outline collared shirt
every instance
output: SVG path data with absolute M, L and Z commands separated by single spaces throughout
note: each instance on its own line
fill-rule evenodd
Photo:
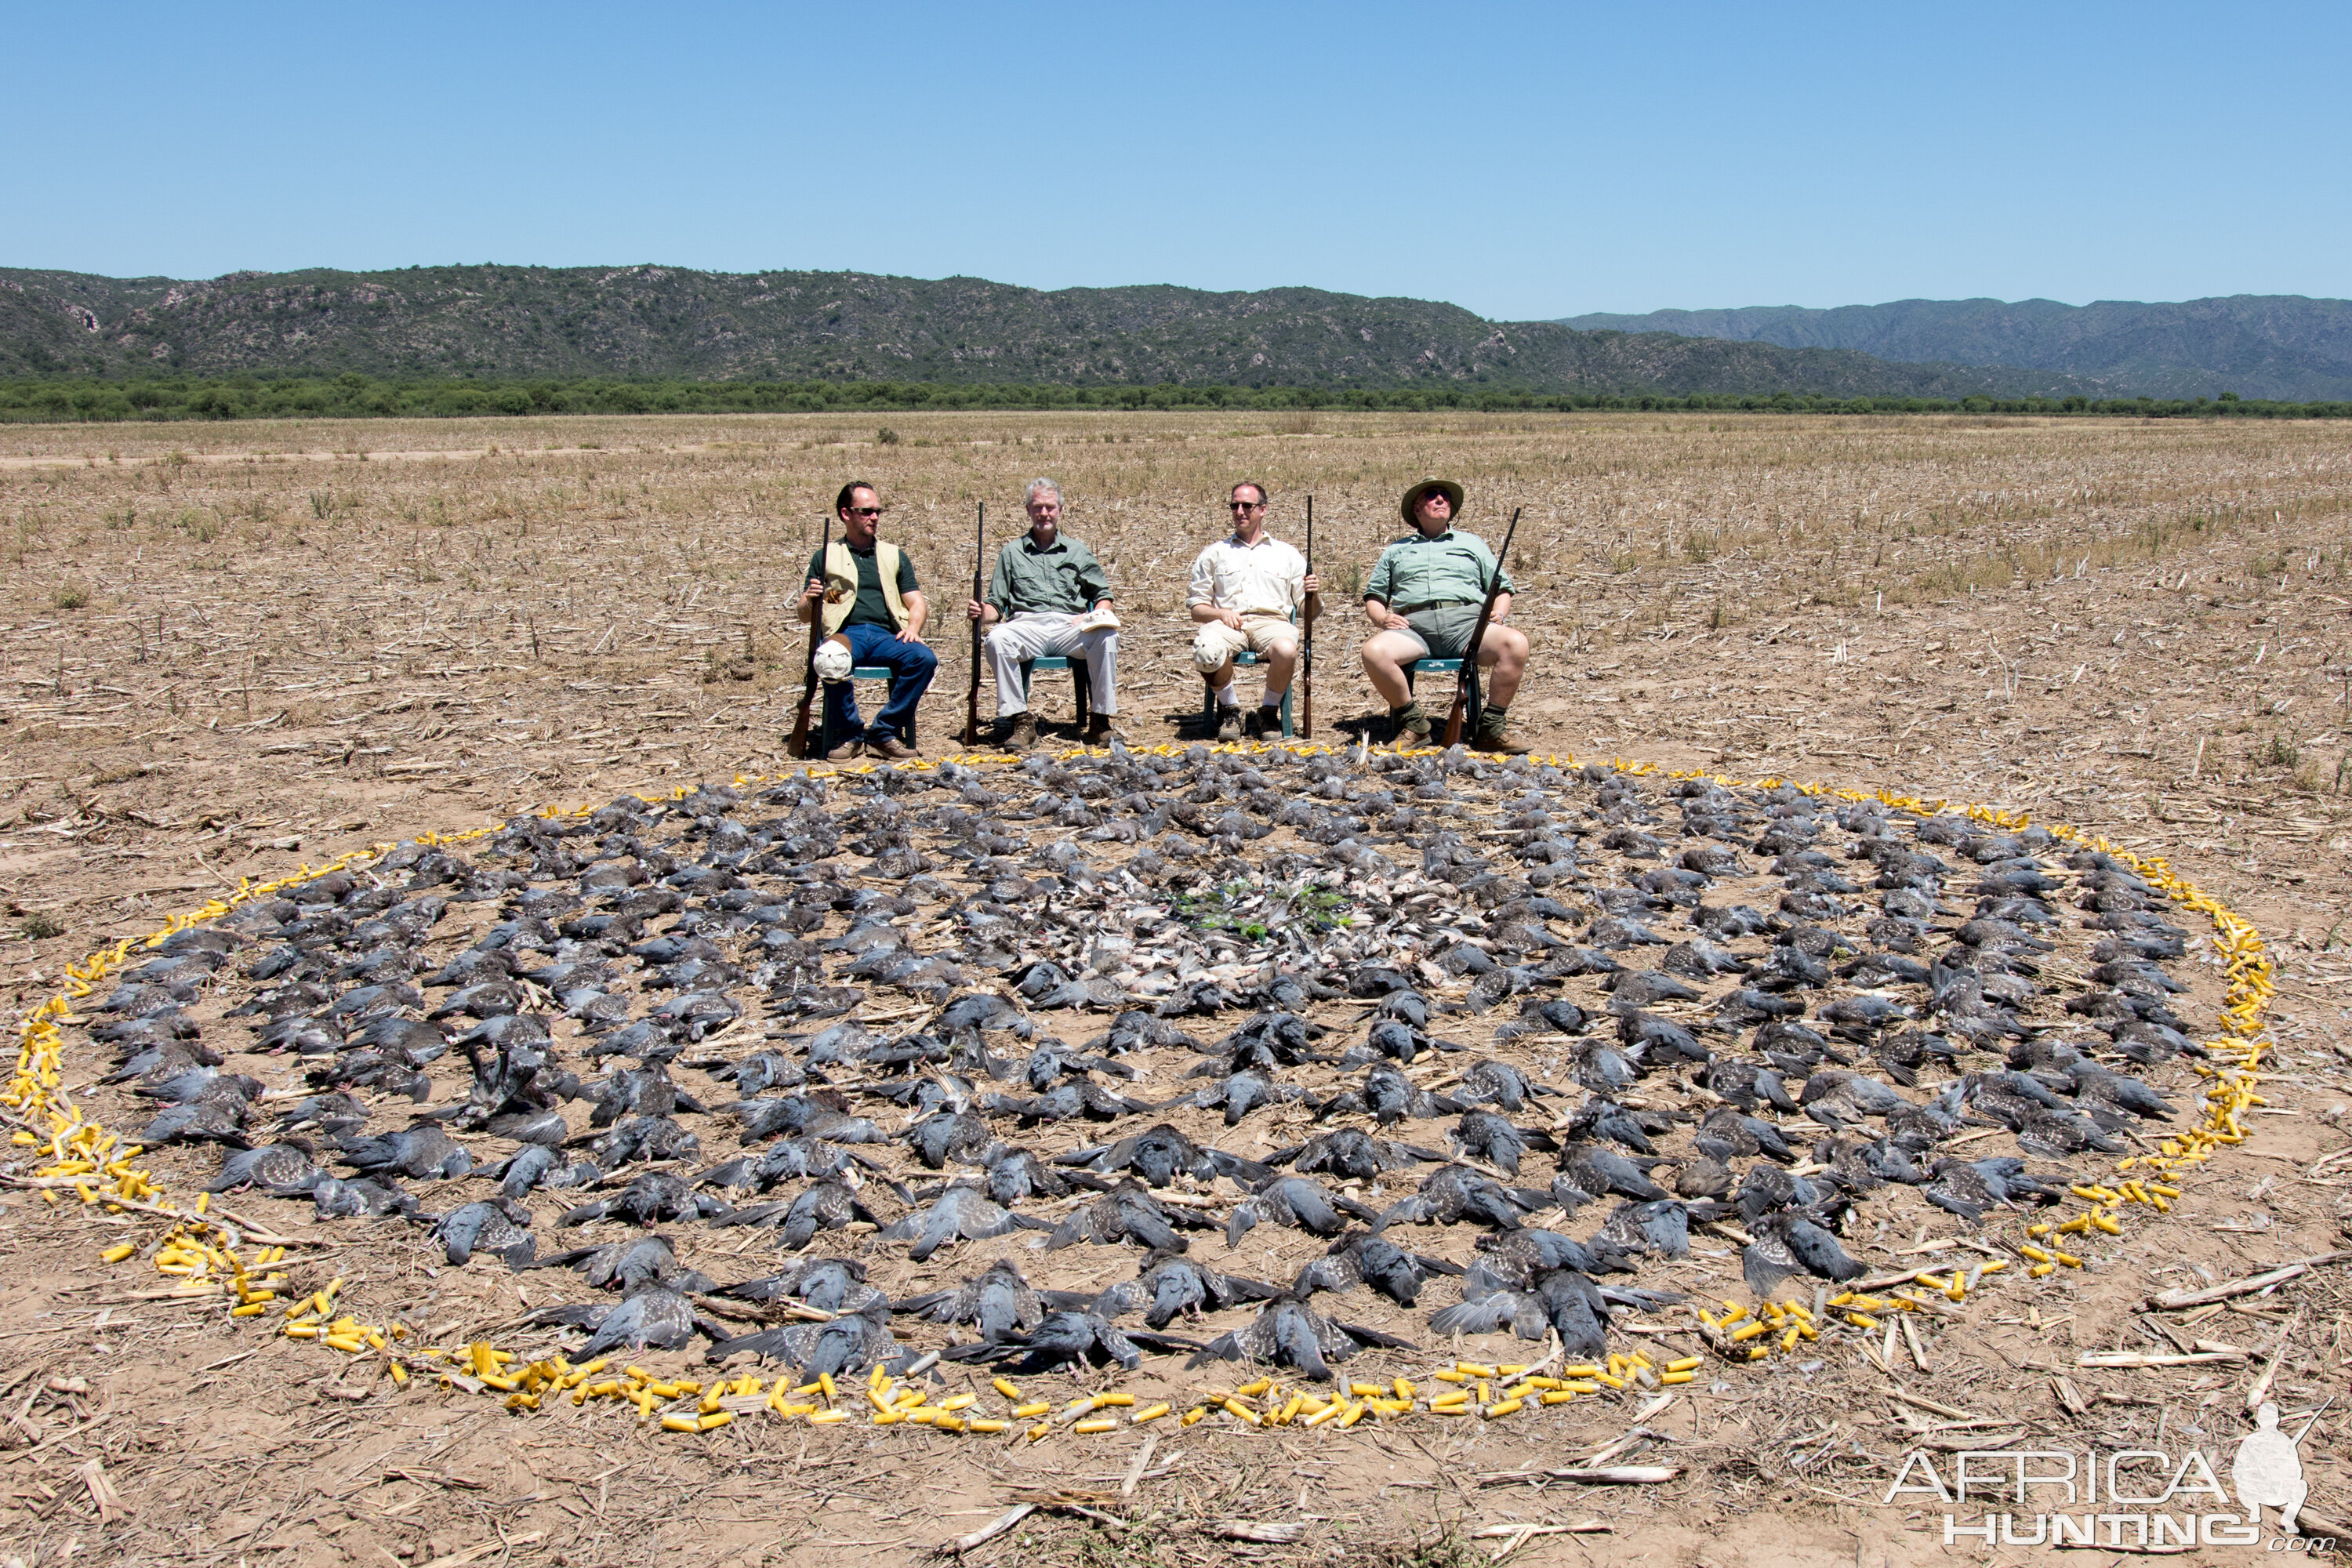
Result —
M 1499 567 L 1490 548 L 1479 536 L 1450 528 L 1431 539 L 1417 531 L 1389 544 L 1379 558 L 1362 594 L 1393 607 L 1449 601 L 1483 602 Z M 1516 592 L 1507 571 L 1499 578 L 1503 592 Z
M 1263 531 L 1255 544 L 1244 544 L 1237 535 L 1230 535 L 1203 548 L 1192 568 L 1188 605 L 1206 605 L 1246 614 L 1284 616 L 1303 603 L 1306 563 L 1299 551 Z
M 855 605 L 843 625 L 872 624 L 898 631 L 898 623 L 892 616 L 881 582 L 876 548 L 870 545 L 862 551 L 844 541 L 838 541 L 854 559 L 858 574 L 858 587 Z M 910 557 L 902 550 L 898 551 L 896 586 L 901 596 L 920 591 Z M 806 580 L 824 578 L 823 552 L 813 555 Z
M 1004 616 L 1031 612 L 1082 613 L 1113 595 L 1106 574 L 1090 549 L 1078 541 L 1059 533 L 1051 546 L 1039 547 L 1033 534 L 1025 534 L 1000 548 L 986 599 Z

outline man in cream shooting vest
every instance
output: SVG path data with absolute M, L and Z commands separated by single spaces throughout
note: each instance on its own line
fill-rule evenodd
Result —
M 835 502 L 843 536 L 811 559 L 796 616 L 804 626 L 821 609 L 825 637 L 817 653 L 818 674 L 825 682 L 826 733 L 848 736 L 826 753 L 828 761 L 845 762 L 864 753 L 898 762 L 920 755 L 902 736 L 910 731 L 915 710 L 936 673 L 938 658 L 921 637 L 929 609 L 910 561 L 901 549 L 877 537 L 884 509 L 872 485 L 855 480 L 842 489 Z M 893 671 L 889 700 L 869 727 L 861 720 L 849 671 L 858 667 L 884 667 Z

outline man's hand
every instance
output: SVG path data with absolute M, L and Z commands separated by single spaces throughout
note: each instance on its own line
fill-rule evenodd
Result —
M 926 638 L 922 635 L 919 626 L 911 625 L 898 634 L 900 641 L 911 644 L 928 646 Z
M 987 608 L 982 602 L 975 599 L 968 599 L 965 612 L 968 618 L 976 621 L 982 619 Z
M 804 607 L 816 599 L 821 598 L 824 591 L 824 585 L 822 580 L 817 578 L 810 578 L 806 584 L 801 595 L 800 603 Z
M 1496 596 L 1493 609 L 1489 617 L 1490 624 L 1501 624 L 1506 621 L 1511 608 L 1512 595 L 1506 592 Z
M 1243 626 L 1243 618 L 1240 613 L 1231 608 L 1219 607 L 1217 613 L 1219 620 L 1230 629 L 1239 631 Z
M 1304 576 L 1301 585 L 1304 595 L 1311 598 L 1319 595 L 1320 587 L 1319 574 L 1310 572 Z

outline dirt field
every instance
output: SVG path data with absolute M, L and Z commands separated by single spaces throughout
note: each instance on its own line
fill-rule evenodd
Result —
M 1514 716 L 1545 752 L 1831 782 L 2021 809 L 2160 857 L 2261 928 L 2281 973 L 2259 1138 L 2215 1161 L 2168 1218 L 2138 1225 L 2071 1272 L 1942 1320 L 1904 1386 L 1979 1417 L 2017 1414 L 2050 1447 L 2235 1447 L 2243 1392 L 2276 1347 L 2282 1406 L 2323 1413 L 2302 1449 L 2315 1510 L 2350 1520 L 2344 1271 L 2327 1268 L 2190 1325 L 2138 1312 L 2158 1266 L 2191 1261 L 2222 1280 L 2343 1245 L 2346 1178 L 2316 1165 L 2347 1147 L 2352 805 L 2346 784 L 2352 428 L 2328 425 L 1648 417 L 890 416 L 895 441 L 835 418 L 621 419 L 0 430 L 0 876 L 14 1011 L 48 995 L 67 962 L 235 885 L 425 828 L 471 826 L 529 805 L 782 770 L 801 652 L 780 616 L 833 491 L 853 476 L 877 483 L 936 604 L 962 600 L 975 500 L 1009 538 L 1027 478 L 1049 474 L 1121 589 L 1123 727 L 1138 743 L 1176 739 L 1200 705 L 1182 611 L 1184 572 L 1240 478 L 1269 487 L 1275 532 L 1302 543 L 1302 498 L 1316 496 L 1317 564 L 1332 585 L 1315 739 L 1346 741 L 1370 699 L 1352 658 L 1364 626 L 1347 591 L 1400 528 L 1397 492 L 1426 473 L 1460 478 L 1488 539 L 1525 506 L 1513 566 L 1536 657 Z M 1475 1478 L 1591 1450 L 1624 1433 L 1630 1405 L 1544 1429 L 1447 1426 L 1349 1435 L 1169 1433 L 1130 1496 L 1120 1489 L 1141 1437 L 1008 1451 L 898 1430 L 660 1439 L 563 1410 L 530 1421 L 429 1389 L 355 1388 L 253 1332 L 139 1297 L 152 1280 L 96 1261 L 115 1230 L 20 1191 L 1 1194 L 0 1559 L 322 1563 L 905 1562 L 999 1515 L 1029 1488 L 1101 1496 L 1097 1514 L 1042 1512 L 972 1555 L 982 1562 L 1178 1563 L 1235 1555 L 1476 1563 L 1514 1540 L 1469 1536 L 1495 1525 L 1605 1521 L 1613 1532 L 1520 1539 L 1514 1563 L 1909 1563 L 1940 1558 L 1940 1513 L 1877 1503 L 1906 1431 L 1867 1363 L 1688 1391 L 1651 1424 L 1686 1476 L 1660 1488 L 1480 1487 Z M 2083 1372 L 2083 1350 L 2164 1348 L 2193 1334 L 2259 1349 L 2253 1364 Z M 961 725 L 966 651 L 960 617 L 942 616 L 925 750 Z M 1300 1546 L 1226 1544 L 1193 1529 L 1204 1518 L 1316 1522 Z M 508 1310 L 502 1270 L 480 1261 L 441 1283 Z

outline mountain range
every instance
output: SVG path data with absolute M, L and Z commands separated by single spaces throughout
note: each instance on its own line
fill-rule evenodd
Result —
M 1825 310 L 1780 307 L 1656 311 L 1643 315 L 1588 314 L 1562 320 L 1570 328 L 1856 351 L 1885 360 L 2012 366 L 2065 375 L 2091 384 L 2098 396 L 2197 397 L 2233 391 L 2244 397 L 2305 401 L 2352 398 L 2352 300 L 2287 296 L 2241 295 L 2165 303 L 2107 300 L 2077 307 L 2046 300 L 1906 300 Z
M 1290 288 L 1236 293 L 1155 286 L 1044 291 L 965 278 L 928 280 L 845 272 L 717 273 L 659 266 L 557 268 L 481 264 L 370 271 L 242 272 L 207 280 L 122 279 L 64 271 L 0 269 L 0 377 L 316 375 L 518 378 L 591 375 L 708 381 L 818 379 L 971 384 L 1487 388 L 1547 393 L 1814 394 L 1839 398 L 2070 396 L 2093 390 L 2068 374 L 1943 363 L 1896 363 L 1846 347 L 1585 330 L 1553 322 L 1492 322 L 1452 304 Z

